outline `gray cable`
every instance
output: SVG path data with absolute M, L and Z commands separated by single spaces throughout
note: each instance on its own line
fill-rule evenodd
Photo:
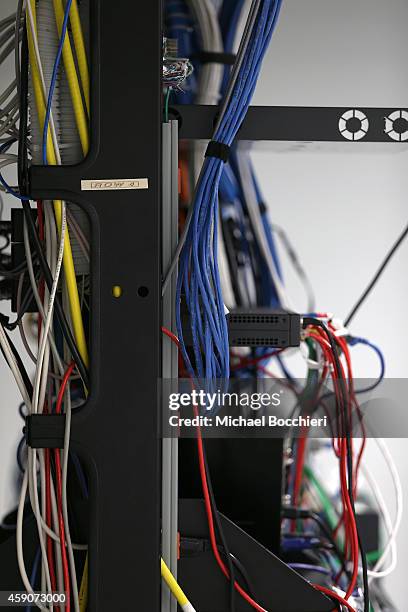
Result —
M 316 300 L 313 287 L 308 275 L 303 267 L 297 254 L 287 234 L 283 228 L 275 224 L 272 224 L 272 229 L 279 237 L 296 272 L 304 287 L 307 297 L 307 312 L 311 313 L 315 311 Z
M 22 19 L 23 11 L 23 7 L 26 0 L 19 0 L 15 17 L 15 37 L 14 41 L 15 57 L 15 70 L 17 90 L 20 99 L 20 83 L 21 79 L 20 62 L 20 38 L 18 34 L 20 30 L 20 26 Z
M 229 102 L 246 52 L 255 24 L 261 2 L 261 0 L 253 0 L 248 16 L 237 54 L 228 84 L 227 91 L 221 104 L 218 119 L 214 129 L 214 133 L 216 132 L 226 111 Z

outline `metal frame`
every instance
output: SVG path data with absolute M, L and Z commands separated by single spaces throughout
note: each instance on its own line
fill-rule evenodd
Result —
M 73 414 L 71 443 L 86 464 L 90 482 L 89 558 L 89 595 L 88 612 L 128 611 L 132 606 L 142 610 L 160 610 L 160 602 L 160 450 L 157 381 L 160 374 L 161 266 L 160 208 L 161 204 L 161 129 L 162 11 L 161 0 L 140 4 L 122 0 L 91 0 L 91 149 L 87 158 L 75 167 L 31 167 L 31 195 L 37 199 L 63 199 L 79 204 L 90 217 L 92 242 L 91 355 L 91 389 L 86 405 Z M 145 190 L 81 191 L 81 180 L 147 178 L 150 186 Z M 116 299 L 111 292 L 114 285 L 122 286 L 122 296 Z
M 314 142 L 344 143 L 350 145 L 361 145 L 365 143 L 383 143 L 397 149 L 408 145 L 408 121 L 401 116 L 402 121 L 407 124 L 407 131 L 404 136 L 405 140 L 395 142 L 388 133 L 391 128 L 388 118 L 396 112 L 408 116 L 408 109 L 383 108 L 301 107 L 251 106 L 237 135 L 237 140 L 251 141 Z M 207 140 L 211 138 L 218 110 L 216 106 L 194 105 L 179 106 L 170 107 L 170 116 L 178 119 L 180 128 L 180 138 L 188 140 L 195 139 L 202 139 Z M 351 110 L 358 117 L 361 113 L 368 119 L 364 127 L 367 131 L 360 140 L 350 141 L 341 132 L 344 128 L 344 123 L 340 125 L 340 121 L 343 116 L 348 116 Z
M 162 213 L 162 255 L 163 271 L 167 270 L 177 246 L 178 236 L 178 199 L 179 195 L 178 174 L 178 126 L 177 121 L 171 121 L 163 124 L 162 128 L 163 140 L 163 184 Z M 177 438 L 163 438 L 162 445 L 162 505 L 161 520 L 162 542 L 162 555 L 174 576 L 177 577 L 178 540 L 178 469 L 179 447 Z M 178 378 L 178 350 L 174 343 L 164 336 L 162 350 L 162 378 L 174 380 Z M 175 299 L 177 270 L 175 270 L 163 298 L 162 310 L 163 314 L 162 324 L 170 330 L 175 329 Z M 167 588 L 162 590 L 161 596 L 162 612 L 177 612 L 177 603 Z

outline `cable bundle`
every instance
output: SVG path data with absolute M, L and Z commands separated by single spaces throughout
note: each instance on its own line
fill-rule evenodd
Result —
M 253 94 L 263 59 L 276 24 L 282 0 L 257 1 L 252 4 L 237 58 L 212 139 L 218 148 L 210 150 L 203 164 L 182 242 L 176 298 L 176 318 L 182 353 L 189 373 L 207 378 L 227 378 L 229 374 L 229 349 L 227 327 L 217 259 L 218 237 L 218 189 L 223 167 L 223 156 L 232 144 L 245 116 Z M 193 341 L 195 368 L 191 363 L 183 338 L 181 307 L 182 299 L 186 302 Z
M 29 62 L 31 82 L 30 111 L 33 128 L 31 132 L 34 154 L 37 162 L 41 148 L 43 163 L 62 164 L 60 149 L 67 143 L 63 141 L 60 126 L 61 113 L 69 104 L 61 104 L 58 71 L 63 57 L 74 113 L 64 113 L 65 128 L 71 122 L 72 131 L 77 129 L 84 155 L 88 148 L 87 112 L 83 107 L 89 108 L 89 86 L 84 45 L 76 0 L 68 0 L 65 7 L 61 0 L 44 0 L 38 10 L 35 0 L 20 1 L 17 13 L 15 45 L 18 89 L 20 97 L 19 154 L 19 193 L 2 181 L 5 190 L 21 200 L 24 212 L 23 230 L 26 265 L 19 270 L 18 324 L 24 345 L 35 364 L 33 384 L 27 375 L 23 364 L 6 333 L 0 324 L 0 344 L 19 388 L 28 414 L 65 413 L 64 450 L 27 449 L 27 463 L 20 461 L 23 475 L 16 527 L 17 558 L 22 580 L 27 591 L 31 594 L 39 583 L 38 571 L 41 567 L 41 588 L 49 594 L 59 591 L 66 593 L 66 610 L 80 611 L 77 575 L 77 560 L 73 549 L 87 550 L 87 546 L 74 544 L 71 538 L 68 511 L 67 488 L 71 408 L 71 385 L 83 402 L 88 384 L 88 363 L 87 340 L 83 317 L 84 302 L 79 293 L 68 228 L 72 221 L 66 203 L 59 200 L 37 202 L 36 222 L 27 195 L 26 173 L 28 162 L 28 123 Z M 21 320 L 20 309 L 25 300 L 21 293 L 27 275 L 31 287 L 30 300 L 34 297 L 38 310 L 38 351 L 31 351 Z M 37 525 L 39 548 L 31 575 L 27 575 L 23 541 L 25 508 L 28 495 Z M 20 70 L 20 28 L 24 11 L 26 22 L 22 37 Z M 15 135 L 3 144 L 2 154 L 16 141 Z M 75 65 L 79 70 L 83 92 L 84 104 Z M 71 24 L 72 45 L 68 31 L 68 20 Z M 37 604 L 42 609 L 53 609 L 52 603 L 47 607 Z M 72 56 L 74 47 L 77 65 Z M 81 376 L 84 386 L 79 382 Z

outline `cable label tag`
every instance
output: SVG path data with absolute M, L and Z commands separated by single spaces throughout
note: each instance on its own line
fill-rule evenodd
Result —
M 135 178 L 131 179 L 105 179 L 85 180 L 81 180 L 81 191 L 90 191 L 121 190 L 125 189 L 125 190 L 148 189 L 148 178 Z

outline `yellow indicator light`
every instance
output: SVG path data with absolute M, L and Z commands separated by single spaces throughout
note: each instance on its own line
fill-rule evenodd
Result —
M 122 295 L 122 287 L 118 285 L 114 285 L 112 288 L 112 293 L 113 297 L 118 298 L 120 298 Z

